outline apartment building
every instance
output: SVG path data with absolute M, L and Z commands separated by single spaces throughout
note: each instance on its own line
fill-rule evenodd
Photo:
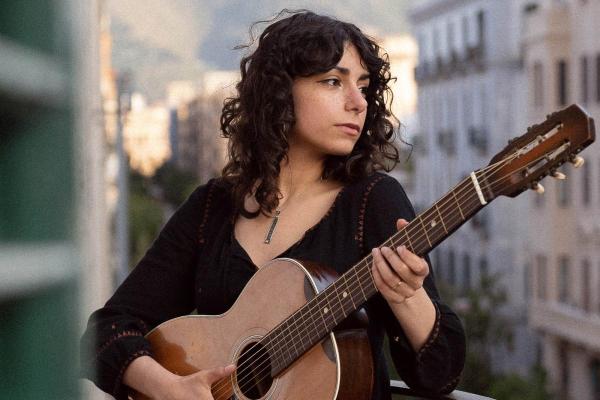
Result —
M 411 196 L 418 210 L 425 209 L 471 172 L 487 165 L 495 154 L 502 150 L 510 138 L 523 134 L 526 126 L 523 108 L 526 103 L 521 55 L 520 35 L 523 19 L 521 1 L 460 0 L 427 0 L 410 11 L 410 18 L 419 49 L 418 63 L 415 73 L 418 85 L 418 104 L 419 132 L 415 139 L 415 188 Z M 483 275 L 498 275 L 498 283 L 508 294 L 507 304 L 500 312 L 509 319 L 514 340 L 511 345 L 493 350 L 493 367 L 497 372 L 504 371 L 526 374 L 535 360 L 535 339 L 527 324 L 528 277 L 526 268 L 527 224 L 523 222 L 531 194 L 527 193 L 516 199 L 499 198 L 463 226 L 432 253 L 434 268 L 440 282 L 455 288 L 458 295 L 478 286 Z
M 539 352 L 540 360 L 548 372 L 550 386 L 559 399 L 593 400 L 600 399 L 600 152 L 595 143 L 582 153 L 586 163 L 576 171 L 571 165 L 561 169 L 568 177 L 563 181 L 545 181 L 546 194 L 530 201 L 531 217 L 530 234 L 529 263 L 532 267 L 531 278 L 530 324 L 541 336 Z M 526 71 L 528 92 L 527 117 L 530 122 L 543 119 L 547 113 L 573 103 L 580 103 L 598 122 L 600 117 L 600 47 L 598 21 L 600 17 L 600 1 L 573 0 L 569 1 L 532 1 L 527 5 L 523 43 L 524 67 Z

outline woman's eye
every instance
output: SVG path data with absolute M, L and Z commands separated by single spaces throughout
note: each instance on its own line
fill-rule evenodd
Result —
M 361 87 L 360 90 L 364 98 L 365 96 L 366 98 L 368 91 L 368 86 L 364 86 L 366 87 Z
M 333 86 L 339 86 L 340 84 L 340 80 L 336 78 L 330 78 L 328 79 L 322 81 L 322 82 L 328 85 Z

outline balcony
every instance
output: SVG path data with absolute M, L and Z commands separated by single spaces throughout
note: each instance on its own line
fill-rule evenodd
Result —
M 572 342 L 578 343 L 585 347 L 600 349 L 600 336 L 596 333 L 600 331 L 600 315 L 587 313 L 579 308 L 555 302 L 537 300 L 529 306 L 529 313 L 530 325 L 535 329 L 540 330 L 548 334 L 557 336 Z
M 439 81 L 443 81 L 472 72 L 481 72 L 485 70 L 485 52 L 482 43 L 474 46 L 468 46 L 462 53 L 452 50 L 448 58 L 437 55 L 434 60 L 425 61 L 421 61 L 415 69 L 415 79 L 418 84 L 422 85 Z
M 478 127 L 470 126 L 467 133 L 469 145 L 480 152 L 480 154 L 485 154 L 488 148 L 488 135 L 486 131 L 483 127 Z

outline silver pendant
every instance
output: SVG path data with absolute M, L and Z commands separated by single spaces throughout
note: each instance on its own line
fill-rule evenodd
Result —
M 273 220 L 267 233 L 264 242 L 264 244 L 270 244 L 274 231 L 278 222 L 279 214 L 280 216 L 280 211 L 276 210 L 274 215 Z

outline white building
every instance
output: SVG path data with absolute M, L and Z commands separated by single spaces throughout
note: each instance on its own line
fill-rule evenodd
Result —
M 400 121 L 401 127 L 397 145 L 400 149 L 408 152 L 410 148 L 400 141 L 411 142 L 414 135 L 418 131 L 417 104 L 417 87 L 414 72 L 417 62 L 417 46 L 415 40 L 410 34 L 394 36 L 386 36 L 381 39 L 380 44 L 389 57 L 390 67 L 390 74 L 393 79 L 389 84 L 393 94 L 392 111 L 395 117 Z M 410 167 L 410 159 L 406 162 L 406 154 L 402 153 L 400 164 L 389 174 L 398 179 L 406 191 L 411 191 L 415 180 Z
M 520 47 L 520 36 L 522 23 L 521 0 L 428 0 L 421 3 L 411 11 L 410 18 L 419 49 L 419 61 L 415 73 L 418 84 L 419 135 L 415 139 L 415 191 L 411 195 L 418 211 L 425 209 L 471 172 L 487 165 L 492 157 L 506 146 L 508 139 L 523 134 L 526 128 L 524 108 L 526 103 Z M 503 313 L 512 320 L 513 345 L 497 349 L 493 355 L 493 368 L 497 371 L 527 373 L 535 360 L 535 340 L 527 325 L 527 273 L 525 251 L 527 244 L 527 224 L 523 223 L 530 194 L 526 193 L 516 199 L 499 198 L 456 232 L 432 253 L 438 280 L 447 283 L 463 293 L 479 284 L 481 276 L 497 274 L 501 277 L 498 285 L 507 291 L 508 301 Z
M 127 113 L 126 120 L 124 124 L 124 147 L 129 157 L 131 168 L 138 171 L 146 176 L 151 176 L 162 164 L 168 160 L 171 154 L 169 135 L 169 111 L 167 107 L 161 104 L 147 105 L 142 95 L 137 93 L 132 95 L 131 110 Z
M 567 181 L 553 182 L 546 180 L 546 195 L 530 202 L 531 214 L 531 243 L 528 254 L 532 268 L 530 315 L 531 326 L 541 333 L 540 359 L 548 372 L 549 382 L 558 399 L 600 400 L 600 158 L 597 143 L 582 153 L 586 162 L 580 170 L 569 167 L 561 169 L 567 174 Z M 529 122 L 541 120 L 550 112 L 573 103 L 580 103 L 598 122 L 600 117 L 600 46 L 598 22 L 600 18 L 600 2 L 595 0 L 541 1 L 529 2 L 523 40 L 524 67 L 527 73 L 528 100 L 527 113 Z

